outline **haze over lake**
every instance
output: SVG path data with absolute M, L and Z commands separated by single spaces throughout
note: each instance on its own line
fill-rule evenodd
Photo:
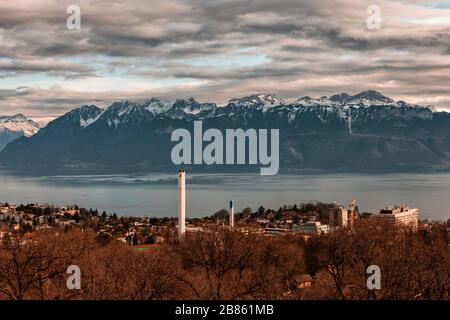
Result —
M 277 209 L 285 204 L 298 204 L 309 201 L 336 202 L 346 206 L 355 198 L 361 212 L 374 212 L 386 205 L 403 204 L 419 208 L 420 218 L 446 220 L 450 218 L 450 173 L 405 174 L 281 174 L 274 176 L 261 176 L 257 174 L 192 174 L 188 172 L 186 177 L 187 191 L 187 217 L 201 217 L 210 215 L 222 208 L 227 208 L 229 200 L 234 199 L 238 211 L 248 206 L 255 210 L 260 206 Z M 76 204 L 81 207 L 92 208 L 120 215 L 151 216 L 161 217 L 168 216 L 177 216 L 177 173 L 165 174 L 161 173 L 110 175 L 72 175 L 38 176 L 13 175 L 8 172 L 0 171 L 0 202 L 7 201 L 14 204 L 35 202 L 62 205 Z

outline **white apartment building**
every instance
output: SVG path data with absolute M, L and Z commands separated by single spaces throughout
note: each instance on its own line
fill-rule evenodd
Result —
M 348 212 L 346 208 L 342 207 L 337 207 L 332 209 L 331 208 L 329 215 L 329 223 L 330 228 L 343 227 L 347 227 L 348 223 Z
M 417 229 L 418 225 L 418 218 L 419 210 L 416 208 L 410 208 L 407 206 L 388 206 L 383 209 L 378 213 L 372 215 L 371 218 L 376 219 L 382 219 L 385 221 L 389 221 L 396 224 L 398 226 L 411 226 Z

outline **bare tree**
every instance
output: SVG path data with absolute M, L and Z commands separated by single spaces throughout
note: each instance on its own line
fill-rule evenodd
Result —
M 206 299 L 258 299 L 274 297 L 282 292 L 287 290 L 281 273 L 280 258 L 269 245 L 270 240 L 260 235 L 252 234 L 246 234 L 236 231 L 215 229 L 208 232 L 201 232 L 189 235 L 189 239 L 174 246 L 174 251 L 180 256 L 183 267 L 179 278 L 185 285 L 185 294 L 187 298 Z
M 35 232 L 32 236 L 18 237 L 10 237 L 4 240 L 3 244 L 0 250 L 0 293 L 4 294 L 8 299 L 19 300 L 31 298 L 34 299 L 40 299 L 55 298 L 55 292 L 50 290 L 54 284 L 60 282 L 64 278 L 67 267 L 83 254 L 89 245 L 89 235 L 81 232 L 57 233 L 50 231 Z

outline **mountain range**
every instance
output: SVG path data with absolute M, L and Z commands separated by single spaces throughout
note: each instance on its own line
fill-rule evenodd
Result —
M 0 116 L 0 151 L 9 143 L 23 136 L 29 137 L 38 132 L 40 128 L 40 126 L 32 120 L 27 118 L 21 114 L 17 114 L 12 116 Z
M 171 150 L 176 143 L 170 140 L 171 132 L 178 128 L 185 128 L 191 131 L 195 120 L 203 120 L 203 129 L 216 128 L 223 130 L 230 128 L 280 128 L 280 170 L 315 170 L 361 172 L 374 171 L 404 171 L 445 169 L 450 168 L 450 114 L 445 112 L 435 112 L 432 107 L 415 105 L 402 101 L 396 101 L 376 91 L 370 90 L 353 95 L 345 93 L 317 98 L 303 97 L 293 102 L 287 102 L 271 94 L 257 94 L 246 97 L 232 99 L 226 104 L 220 106 L 214 103 L 200 103 L 192 98 L 167 102 L 154 98 L 143 102 L 121 101 L 103 109 L 93 105 L 79 107 L 50 122 L 32 136 L 24 135 L 7 145 L 0 154 L 0 163 L 4 165 L 47 165 L 74 168 L 107 168 L 113 170 L 174 170 L 170 156 Z M 195 166 L 199 170 L 248 170 L 246 166 Z

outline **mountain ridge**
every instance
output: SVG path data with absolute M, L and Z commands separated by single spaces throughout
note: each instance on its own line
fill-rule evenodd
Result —
M 259 94 L 230 99 L 228 104 L 221 106 L 214 103 L 200 103 L 193 98 L 183 99 L 167 102 L 157 98 L 151 98 L 142 102 L 118 101 L 103 109 L 93 105 L 88 105 L 74 109 L 52 121 L 35 135 L 21 138 L 9 144 L 0 154 L 0 163 L 9 165 L 22 163 L 28 165 L 44 164 L 69 166 L 131 167 L 140 169 L 161 170 L 172 169 L 170 151 L 174 144 L 170 140 L 170 133 L 177 128 L 185 128 L 192 131 L 192 121 L 203 121 L 204 128 L 216 128 L 223 130 L 230 128 L 280 128 L 280 170 L 302 169 L 340 171 L 390 171 L 445 167 L 450 164 L 450 114 L 435 111 L 429 106 L 419 106 L 391 99 L 374 90 L 368 90 L 352 96 L 345 93 L 319 98 L 302 97 L 291 103 L 270 94 Z M 246 170 L 242 167 L 232 166 L 225 168 L 210 166 L 204 170 Z M 26 157 L 26 153 L 32 153 L 34 158 Z
M 23 136 L 28 137 L 38 132 L 40 128 L 39 124 L 30 119 L 23 115 L 24 114 L 19 113 L 11 116 L 0 116 L 0 151 L 9 143 Z

